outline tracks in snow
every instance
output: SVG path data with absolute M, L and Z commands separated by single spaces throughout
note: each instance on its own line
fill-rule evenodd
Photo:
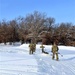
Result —
M 75 75 L 75 63 L 74 62 L 70 60 L 71 61 L 57 61 L 51 60 L 51 57 L 49 56 L 44 56 L 44 57 L 40 55 L 35 55 L 35 57 L 37 61 L 39 66 L 39 70 L 37 71 L 44 73 L 40 75 L 56 75 L 54 74 L 61 75 Z M 46 60 L 46 58 L 47 58 L 47 59 Z M 74 61 L 75 61 L 75 60 L 74 59 Z

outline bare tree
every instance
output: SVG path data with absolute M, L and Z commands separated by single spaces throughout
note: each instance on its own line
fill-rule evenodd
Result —
M 60 40 L 61 43 L 62 41 L 62 44 L 66 45 L 67 42 L 69 37 L 70 37 L 70 36 L 69 32 L 70 34 L 71 23 L 61 23 L 60 25 L 55 32 L 55 34 L 56 34 L 60 37 L 59 41 Z
M 8 29 L 7 22 L 4 20 L 3 20 L 0 26 L 0 38 L 3 43 L 4 43 L 5 45 L 8 40 Z
M 26 23 L 28 27 L 29 31 L 29 32 L 33 34 L 33 37 L 35 41 L 36 42 L 38 38 L 39 33 L 45 28 L 44 24 L 45 20 L 45 14 L 42 14 L 37 11 L 36 11 L 32 14 L 30 14 L 26 16 Z
M 18 25 L 16 21 L 17 20 L 12 20 L 11 22 L 10 20 L 9 27 L 9 40 L 11 43 L 12 41 L 14 45 L 14 42 L 16 42 L 18 38 Z

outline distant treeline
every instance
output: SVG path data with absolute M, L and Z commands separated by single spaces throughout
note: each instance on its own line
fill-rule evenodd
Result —
M 58 44 L 69 45 L 75 46 L 75 25 L 74 25 L 71 23 L 64 23 L 56 24 L 55 22 L 55 18 L 50 17 L 46 17 L 48 16 L 44 13 L 41 13 L 37 11 L 32 12 L 34 13 L 29 14 L 24 17 L 19 17 L 13 20 L 9 21 L 4 20 L 0 21 L 0 43 L 4 43 L 7 44 L 5 43 L 10 42 L 10 44 L 14 43 L 18 41 L 21 41 L 21 43 L 29 42 L 33 42 L 36 43 L 40 41 L 44 44 L 52 44 L 53 41 L 56 41 Z

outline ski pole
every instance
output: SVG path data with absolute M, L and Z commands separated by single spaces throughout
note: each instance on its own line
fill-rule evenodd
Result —
M 59 53 L 57 54 L 60 54 L 63 58 L 63 55 Z

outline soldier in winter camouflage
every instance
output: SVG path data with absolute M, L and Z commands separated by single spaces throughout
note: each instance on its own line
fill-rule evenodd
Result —
M 53 60 L 55 57 L 56 54 L 56 60 L 60 59 L 58 57 L 58 50 L 59 50 L 57 45 L 54 43 L 52 47 L 52 51 L 51 52 L 53 53 L 52 58 Z

